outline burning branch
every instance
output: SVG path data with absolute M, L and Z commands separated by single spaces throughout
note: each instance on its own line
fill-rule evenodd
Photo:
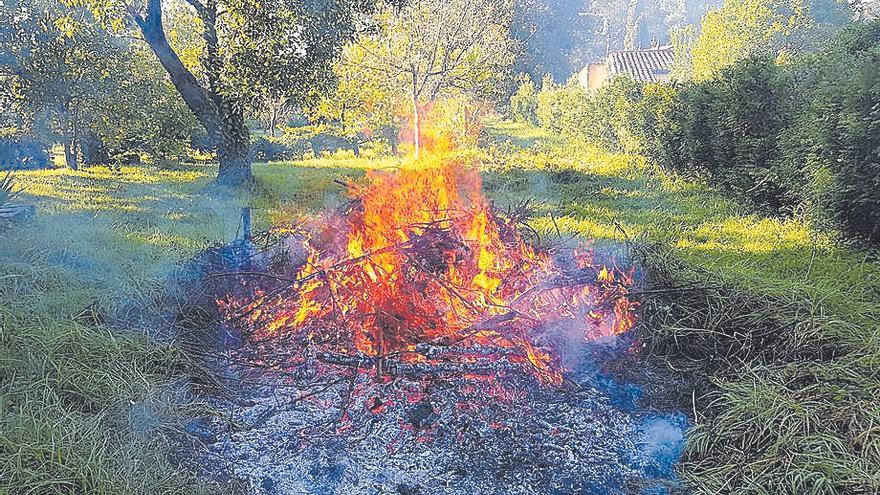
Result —
M 403 169 L 396 173 L 369 172 L 367 185 L 348 187 L 354 196 L 347 207 L 302 228 L 292 228 L 278 238 L 283 243 L 300 242 L 305 262 L 297 263 L 292 257 L 281 272 L 241 271 L 224 274 L 248 281 L 244 295 L 233 295 L 220 303 L 229 323 L 241 333 L 251 355 L 275 371 L 303 365 L 318 373 L 334 368 L 347 378 L 366 373 L 378 382 L 403 376 L 411 380 L 445 376 L 492 376 L 526 371 L 544 384 L 562 384 L 564 371 L 552 344 L 560 328 L 573 329 L 585 340 L 625 332 L 634 322 L 628 294 L 631 275 L 596 263 L 589 251 L 573 251 L 564 259 L 524 241 L 517 226 L 525 225 L 533 210 L 530 200 L 510 208 L 502 222 L 482 195 L 479 173 L 448 162 L 434 167 Z M 341 415 L 346 415 L 351 389 L 341 407 Z M 330 380 L 327 389 L 343 382 Z

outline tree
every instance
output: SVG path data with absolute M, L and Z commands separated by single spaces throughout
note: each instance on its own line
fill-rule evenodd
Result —
M 668 42 L 672 31 L 698 21 L 703 14 L 712 6 L 721 3 L 721 0 L 590 0 L 585 15 L 602 20 L 603 24 L 595 39 L 594 47 L 601 46 L 601 54 L 595 47 L 592 52 L 604 58 L 606 49 L 622 49 L 631 50 Z M 599 33 L 604 39 L 598 40 Z
M 691 55 L 692 77 L 698 81 L 714 78 L 724 69 L 742 60 L 760 55 L 784 56 L 814 47 L 818 40 L 828 39 L 836 27 L 850 20 L 853 14 L 849 4 L 842 0 L 727 0 L 721 7 L 710 11 L 703 18 L 699 34 L 694 42 Z
M 520 42 L 523 48 L 517 53 L 515 64 L 515 72 L 529 75 L 533 83 L 539 83 L 544 75 L 550 74 L 557 80 L 564 80 L 579 70 L 590 60 L 604 55 L 604 41 L 599 40 L 603 48 L 597 49 L 597 37 L 601 37 L 603 18 L 583 14 L 588 11 L 587 0 L 517 0 L 511 30 L 512 36 Z
M 91 24 L 74 22 L 84 14 L 80 11 L 65 12 L 52 0 L 4 3 L 0 8 L 1 44 L 8 53 L 17 54 L 2 63 L 3 82 L 10 99 L 11 112 L 18 116 L 20 126 L 37 135 L 55 134 L 61 139 L 67 165 L 74 170 L 78 168 L 80 143 L 91 119 L 100 109 L 100 103 L 114 88 L 118 68 L 124 64 L 124 53 L 100 42 L 105 33 Z
M 512 2 L 503 0 L 413 0 L 403 7 L 387 5 L 379 17 L 380 30 L 375 34 L 363 37 L 358 43 L 364 58 L 354 62 L 359 68 L 385 79 L 388 85 L 399 88 L 409 101 L 416 157 L 420 153 L 421 115 L 424 105 L 445 95 L 457 93 L 490 97 L 502 87 L 501 83 L 513 61 L 515 42 L 508 34 L 513 12 Z
M 297 109 L 294 101 L 285 97 L 277 98 L 268 97 L 263 99 L 254 111 L 255 118 L 258 118 L 263 128 L 269 130 L 270 137 L 275 137 L 279 123 L 283 122 L 294 114 Z
M 245 184 L 253 178 L 248 150 L 250 133 L 245 123 L 245 114 L 267 99 L 301 101 L 314 89 L 324 87 L 332 79 L 331 62 L 338 54 L 344 44 L 354 36 L 364 17 L 371 9 L 371 2 L 364 0 L 284 0 L 268 2 L 257 0 L 185 0 L 201 24 L 201 48 L 198 71 L 187 67 L 167 36 L 164 13 L 174 0 L 146 0 L 144 7 L 119 0 L 67 0 L 71 5 L 86 4 L 103 22 L 120 25 L 122 20 L 132 19 L 139 33 L 164 68 L 182 99 L 207 133 L 218 154 L 219 163 L 218 182 L 230 185 Z
M 337 84 L 333 92 L 312 100 L 304 109 L 310 120 L 338 125 L 336 132 L 347 138 L 357 139 L 359 134 L 364 134 L 368 137 L 378 134 L 386 138 L 395 151 L 399 127 L 398 118 L 406 95 L 398 81 L 385 72 L 364 69 L 365 65 L 376 62 L 370 58 L 380 48 L 370 49 L 363 47 L 369 40 L 362 40 L 347 47 L 334 66 Z
M 145 51 L 129 39 L 116 37 L 94 21 L 90 13 L 81 8 L 71 8 L 55 0 L 8 2 L 0 8 L 0 44 L 14 56 L 0 64 L 5 106 L 16 118 L 15 126 L 22 132 L 43 140 L 59 139 L 63 145 L 67 165 L 75 169 L 81 164 L 107 163 L 115 155 L 124 152 L 146 152 L 160 158 L 179 155 L 197 130 L 197 123 L 189 116 L 179 97 L 163 76 L 162 68 Z

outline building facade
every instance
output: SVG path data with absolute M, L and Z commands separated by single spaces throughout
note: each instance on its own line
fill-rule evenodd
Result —
M 619 76 L 625 76 L 637 81 L 647 83 L 668 83 L 671 79 L 671 71 L 674 60 L 674 51 L 669 45 L 647 49 L 614 51 L 610 52 L 603 62 L 588 65 L 579 73 L 578 78 L 580 85 L 588 90 L 596 90 L 613 78 Z

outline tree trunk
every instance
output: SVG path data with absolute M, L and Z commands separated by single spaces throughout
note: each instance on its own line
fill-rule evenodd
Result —
M 65 133 L 63 139 L 63 144 L 66 166 L 72 170 L 78 170 L 78 163 L 76 146 L 76 142 L 70 135 L 70 133 Z
M 93 131 L 87 129 L 79 140 L 79 147 L 83 160 L 84 166 L 101 165 L 107 165 L 112 161 L 108 150 L 102 139 Z
M 276 135 L 277 117 L 279 113 L 276 106 L 272 105 L 270 112 L 270 116 L 269 125 L 270 136 L 274 138 Z
M 413 110 L 413 132 L 414 152 L 414 156 L 417 161 L 420 156 L 420 149 L 421 145 L 420 140 L 420 119 L 418 102 L 417 98 L 414 94 L 412 98 Z
M 243 115 L 228 112 L 218 148 L 219 168 L 217 182 L 226 185 L 244 185 L 252 180 L 252 173 L 249 149 L 249 132 L 245 124 Z
M 627 11 L 626 24 L 626 30 L 624 42 L 624 50 L 635 50 L 639 48 L 639 33 L 642 16 L 639 12 L 639 0 L 630 0 Z
M 143 16 L 136 12 L 132 14 L 147 43 L 169 75 L 172 82 L 186 104 L 207 132 L 217 149 L 220 164 L 217 181 L 229 185 L 240 185 L 250 182 L 252 178 L 248 151 L 249 133 L 243 119 L 237 112 L 233 112 L 223 104 L 223 98 L 215 91 L 210 91 L 202 87 L 192 73 L 184 66 L 179 57 L 167 41 L 162 21 L 161 0 L 148 0 L 146 12 Z M 213 16 L 202 16 L 209 20 L 217 18 L 215 12 Z

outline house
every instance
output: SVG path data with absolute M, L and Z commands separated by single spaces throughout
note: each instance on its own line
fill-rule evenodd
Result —
M 617 76 L 626 76 L 640 82 L 651 83 L 666 83 L 670 81 L 670 74 L 674 59 L 674 52 L 671 46 L 662 46 L 648 49 L 611 51 L 603 62 L 590 64 L 581 71 L 578 76 L 579 82 L 584 89 L 593 90 L 599 88 L 609 80 Z

